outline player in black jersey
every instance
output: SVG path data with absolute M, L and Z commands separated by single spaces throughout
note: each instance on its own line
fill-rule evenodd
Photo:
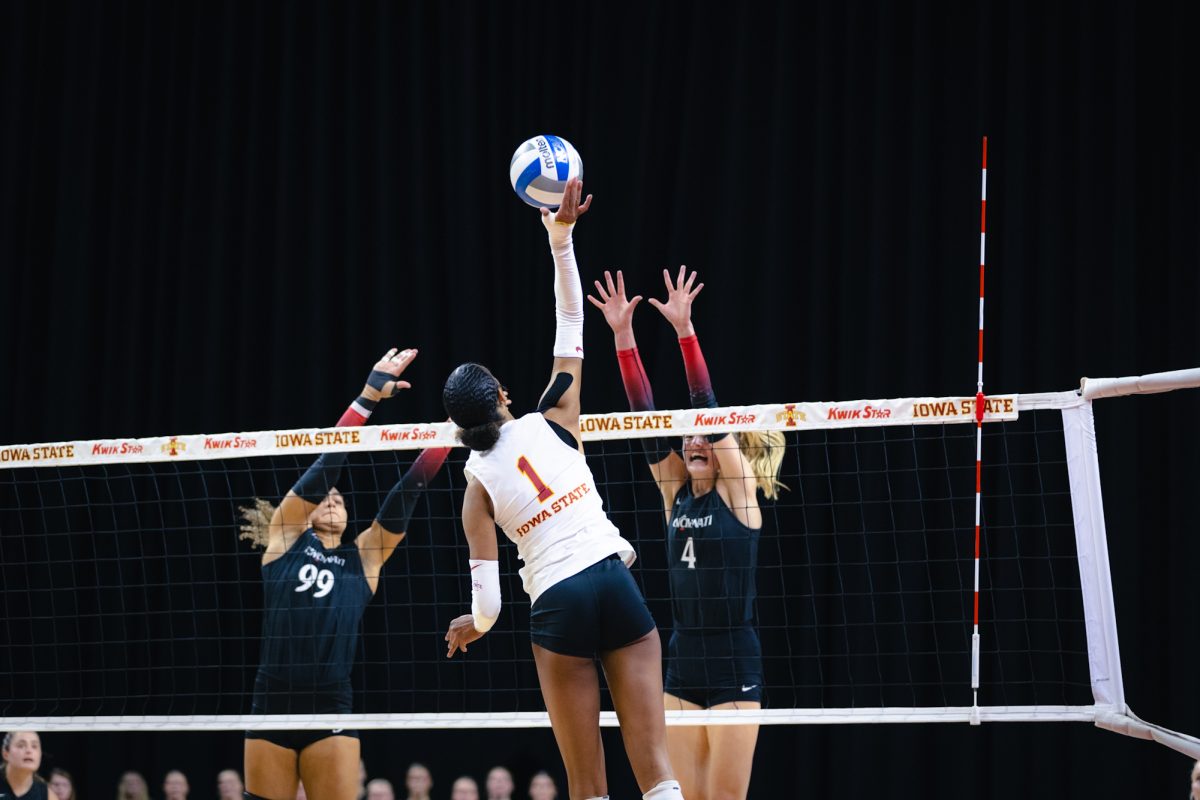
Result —
M 761 649 L 753 621 L 758 542 L 763 523 L 757 492 L 772 500 L 782 485 L 776 480 L 784 449 L 781 432 L 685 436 L 679 453 L 668 439 L 642 439 L 651 472 L 661 491 L 667 523 L 668 564 L 672 598 L 673 631 L 669 642 L 664 701 L 667 709 L 760 709 L 763 679 Z M 746 798 L 758 725 L 667 728 L 671 760 L 686 796 L 702 798 Z M 627 299 L 621 271 L 615 281 L 607 271 L 604 284 L 594 282 L 600 299 L 589 296 L 613 329 L 624 386 L 633 411 L 654 408 L 650 385 L 638 355 L 632 327 L 632 314 L 642 296 Z M 675 281 L 665 269 L 667 301 L 649 300 L 674 327 L 679 340 L 693 407 L 711 408 L 717 405 L 691 320 L 691 303 L 703 287 L 682 266 Z
M 4 761 L 0 769 L 0 800 L 47 800 L 49 796 L 48 784 L 36 773 L 41 764 L 42 754 L 40 738 L 36 732 L 25 730 L 17 730 L 5 734 L 0 752 Z
M 350 713 L 352 702 L 350 677 L 362 614 L 377 588 L 382 567 L 404 536 L 418 496 L 444 461 L 448 447 L 424 450 L 382 503 L 375 521 L 350 542 L 341 541 L 348 522 L 344 499 L 333 485 L 346 459 L 345 454 L 322 454 L 275 508 L 261 499 L 244 511 L 243 537 L 265 548 L 262 559 L 265 612 L 262 649 L 253 702 L 253 713 L 272 714 Z M 325 731 L 247 731 L 245 745 L 246 796 L 282 800 L 295 798 L 300 780 L 312 800 L 340 800 L 358 795 L 360 747 L 357 731 L 337 729 Z M 364 425 L 377 402 L 410 385 L 397 379 L 416 356 L 416 350 L 390 351 L 375 365 L 362 392 L 337 425 Z

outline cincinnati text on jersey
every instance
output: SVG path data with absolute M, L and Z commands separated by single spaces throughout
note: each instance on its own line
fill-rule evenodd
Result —
M 322 553 L 310 546 L 306 546 L 304 551 L 306 555 L 319 562 L 335 564 L 341 566 L 345 566 L 345 559 L 336 555 L 330 555 Z
M 672 520 L 671 525 L 677 529 L 691 529 L 711 526 L 713 521 L 713 515 L 709 514 L 702 517 L 691 517 L 683 515 Z
M 541 511 L 517 528 L 516 532 L 517 536 L 523 536 L 539 524 L 573 504 L 577 500 L 591 492 L 591 487 L 585 482 L 555 499 L 548 507 L 544 507 Z

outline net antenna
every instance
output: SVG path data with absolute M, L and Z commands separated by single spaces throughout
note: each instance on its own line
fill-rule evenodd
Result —
M 980 553 L 982 492 L 982 451 L 983 425 L 986 403 L 983 387 L 984 299 L 984 287 L 986 240 L 987 139 L 985 135 L 982 140 L 981 192 L 981 211 L 979 285 L 977 389 L 975 400 L 976 440 L 975 481 L 974 570 L 973 625 L 971 659 L 972 708 L 970 722 L 973 726 L 980 724 L 978 701 L 980 646 L 979 621 Z

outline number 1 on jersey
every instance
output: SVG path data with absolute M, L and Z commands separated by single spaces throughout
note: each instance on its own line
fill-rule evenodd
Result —
M 550 498 L 554 493 L 552 489 L 543 482 L 526 457 L 522 454 L 517 461 L 517 468 L 531 483 L 537 492 L 537 498 L 540 502 L 544 502 Z
M 696 557 L 694 553 L 694 546 L 693 537 L 689 536 L 686 541 L 682 553 L 681 561 L 686 562 L 689 569 L 695 569 Z

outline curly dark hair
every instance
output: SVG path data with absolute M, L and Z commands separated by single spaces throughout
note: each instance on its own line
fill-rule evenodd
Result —
M 501 387 L 499 382 L 486 367 L 476 363 L 468 362 L 457 367 L 449 376 L 443 389 L 443 402 L 446 412 L 459 428 L 457 438 L 471 450 L 484 451 L 491 449 L 499 438 L 501 417 L 498 410 L 498 397 Z

